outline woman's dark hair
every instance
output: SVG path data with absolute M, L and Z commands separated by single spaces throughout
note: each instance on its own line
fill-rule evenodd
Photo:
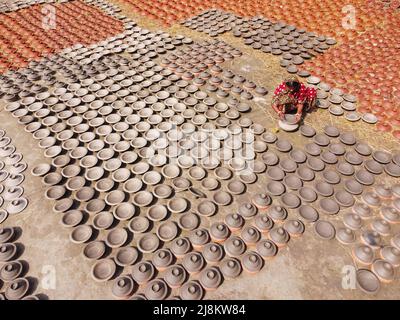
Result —
M 300 83 L 297 81 L 288 81 L 285 83 L 287 87 L 294 90 L 294 91 L 298 91 L 300 88 Z

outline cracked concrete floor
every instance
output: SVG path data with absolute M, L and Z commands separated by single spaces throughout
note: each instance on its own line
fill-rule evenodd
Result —
M 91 262 L 85 259 L 82 254 L 83 245 L 77 245 L 70 242 L 69 237 L 70 230 L 63 227 L 60 223 L 61 215 L 53 212 L 52 207 L 54 203 L 44 197 L 45 189 L 39 178 L 31 175 L 30 170 L 37 164 L 51 161 L 45 157 L 30 133 L 24 131 L 22 126 L 17 124 L 16 120 L 0 106 L 0 125 L 11 138 L 18 151 L 22 153 L 28 166 L 24 183 L 25 193 L 30 202 L 26 210 L 20 214 L 8 218 L 3 225 L 8 226 L 19 226 L 23 231 L 18 241 L 24 245 L 23 259 L 29 263 L 28 275 L 38 279 L 37 293 L 43 293 L 51 299 L 111 299 L 111 282 L 97 284 L 90 276 Z M 265 267 L 258 273 L 254 275 L 243 273 L 236 280 L 226 280 L 219 289 L 207 294 L 206 299 L 400 299 L 400 282 L 398 278 L 392 283 L 384 285 L 376 295 L 368 295 L 357 289 L 342 289 L 342 268 L 347 265 L 355 266 L 349 247 L 342 246 L 335 240 L 326 241 L 317 238 L 310 224 L 306 224 L 306 230 L 303 236 L 291 240 L 287 246 L 279 251 L 278 255 L 265 263 Z M 285 77 L 286 72 L 279 67 L 278 59 L 253 50 L 243 45 L 236 39 L 228 35 L 220 37 L 245 52 L 243 56 L 223 65 L 264 86 L 271 91 Z M 364 123 L 351 124 L 343 119 L 330 116 L 328 112 L 320 110 L 304 120 L 320 130 L 329 122 L 342 129 L 353 130 L 357 136 L 368 141 L 374 147 L 383 146 L 389 150 L 399 147 L 389 135 L 381 134 L 377 135 L 372 127 Z M 253 111 L 247 116 L 268 128 L 277 126 L 273 115 L 266 107 L 271 97 L 270 93 L 266 99 L 260 99 L 252 103 Z M 204 39 L 208 37 L 178 26 L 166 30 L 174 34 L 183 33 L 197 39 Z M 48 279 L 49 271 L 55 270 L 55 288 L 49 287 Z M 296 143 L 296 134 L 279 133 Z M 261 190 L 263 186 L 261 180 L 255 186 Z

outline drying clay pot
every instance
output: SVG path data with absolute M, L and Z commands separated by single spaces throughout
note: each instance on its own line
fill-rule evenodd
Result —
M 147 299 L 152 300 L 163 300 L 167 297 L 168 293 L 168 287 L 164 280 L 158 279 L 154 279 L 147 284 L 145 290 L 145 295 Z
M 380 174 L 383 172 L 384 168 L 384 166 L 378 162 L 372 159 L 369 159 L 364 162 L 365 169 L 366 169 L 370 172 L 374 174 Z
M 400 250 L 397 248 L 390 246 L 386 246 L 381 249 L 380 254 L 382 258 L 391 264 L 395 267 L 398 267 L 400 264 Z
M 230 233 L 229 229 L 225 224 L 221 222 L 216 222 L 218 223 L 213 223 L 210 227 L 210 234 L 212 239 L 217 242 L 221 242 L 228 238 L 228 237 Z
M 147 231 L 149 229 L 150 225 L 150 221 L 145 217 L 141 216 L 137 216 L 130 220 L 130 221 L 128 225 L 129 230 L 134 233 L 143 233 Z
M 90 225 L 81 225 L 79 226 L 74 228 L 70 235 L 70 240 L 75 243 L 83 243 L 88 241 L 91 237 L 93 233 L 93 230 Z
M 147 233 L 139 239 L 137 243 L 138 247 L 139 250 L 144 253 L 150 253 L 155 251 L 158 249 L 160 242 L 158 237 L 153 233 Z
M 0 279 L 4 281 L 5 282 L 13 281 L 14 280 L 20 276 L 23 270 L 23 266 L 21 262 L 19 261 L 12 261 L 14 262 L 9 262 L 3 265 L 1 269 L 0 270 Z
M 300 131 L 303 136 L 308 137 L 313 137 L 316 133 L 315 129 L 310 126 L 306 125 L 302 125 L 300 128 Z
M 336 231 L 336 239 L 341 243 L 346 245 L 354 243 L 356 239 L 356 237 L 355 232 L 348 228 L 342 227 L 343 228 L 338 228 Z
M 225 222 L 232 232 L 240 229 L 243 225 L 244 224 L 244 220 L 243 216 L 237 213 L 232 213 L 234 214 L 229 214 L 225 216 Z
M 102 259 L 98 261 L 92 266 L 91 273 L 93 279 L 98 282 L 103 282 L 111 279 L 114 275 L 116 271 L 116 265 L 113 259 L 107 258 L 109 259 Z
M 344 190 L 340 190 L 335 192 L 335 198 L 338 204 L 343 207 L 349 207 L 353 205 L 355 201 L 353 195 L 350 193 Z
M 381 200 L 377 194 L 373 191 L 371 191 L 364 193 L 362 196 L 362 200 L 368 205 L 376 207 L 381 205 Z
M 303 205 L 298 208 L 299 215 L 307 221 L 312 222 L 314 222 L 318 220 L 319 219 L 319 215 L 317 210 L 315 208 L 308 205 Z
M 178 288 L 182 286 L 184 284 L 187 277 L 187 273 L 185 269 L 182 266 L 178 265 L 173 265 L 168 268 L 165 273 L 164 278 L 164 279 L 168 285 L 172 288 Z
M 28 205 L 28 201 L 26 198 L 22 197 L 21 197 L 11 201 L 6 208 L 6 211 L 10 214 L 15 214 L 19 213 L 24 210 L 27 206 Z
M 224 251 L 223 248 L 219 244 L 213 243 L 209 243 L 204 246 L 204 247 L 202 251 L 203 256 L 207 262 L 211 263 L 215 263 L 221 261 L 224 255 Z
M 242 239 L 236 236 L 233 236 L 224 242 L 224 246 L 225 250 L 228 255 L 233 257 L 237 257 L 244 253 L 246 249 L 246 245 Z
M 282 227 L 275 227 L 270 231 L 269 236 L 270 240 L 271 240 L 279 247 L 284 246 L 289 240 L 289 235 L 286 230 Z
M 210 237 L 208 231 L 205 229 L 198 229 L 194 231 L 189 235 L 189 239 L 193 246 L 199 248 L 203 247 L 205 245 L 210 241 Z
M 253 217 L 257 212 L 257 208 L 252 204 L 250 203 L 244 203 L 239 206 L 238 211 L 239 214 L 246 219 L 249 218 Z
M 182 263 L 183 267 L 187 270 L 189 274 L 193 274 L 197 273 L 202 270 L 206 263 L 201 253 L 197 252 L 191 252 L 187 254 L 186 254 L 182 261 Z
M 240 275 L 242 271 L 242 267 L 241 266 L 240 261 L 235 258 L 228 258 L 224 260 L 223 260 L 221 264 L 220 265 L 220 270 L 224 278 L 233 279 L 234 279 Z
M 371 267 L 372 272 L 383 282 L 388 283 L 394 280 L 395 276 L 395 271 L 393 265 L 392 265 L 388 262 L 384 260 L 378 259 L 379 260 L 375 260 Z
M 364 245 L 358 245 L 353 248 L 352 253 L 354 257 L 359 263 L 364 265 L 368 265 L 372 263 L 375 257 L 374 252 L 371 247 Z
M 242 256 L 241 261 L 243 267 L 247 272 L 252 273 L 256 273 L 260 271 L 264 265 L 263 260 L 259 254 L 255 252 L 249 251 Z
M 322 220 L 318 220 L 314 225 L 314 230 L 319 237 L 323 239 L 329 240 L 334 238 L 336 233 L 336 231 L 334 227 L 330 222 Z
M 374 220 L 373 220 L 371 224 L 372 229 L 377 232 L 383 236 L 387 236 L 390 235 L 391 232 L 391 228 L 390 223 L 383 219 L 378 218 Z
M 304 224 L 299 220 L 288 220 L 286 221 L 285 222 L 283 228 L 288 232 L 291 237 L 295 237 L 299 236 L 304 232 L 305 228 Z
M 291 192 L 292 193 L 286 193 L 281 196 L 280 200 L 282 203 L 284 205 L 289 208 L 293 209 L 296 208 L 301 205 L 301 201 L 300 199 L 295 193 Z
M 15 233 L 15 232 L 14 228 L 8 227 L 3 227 L 5 228 L 0 228 L 0 243 L 4 243 L 9 242 L 11 241 Z
M 43 163 L 42 163 L 33 168 L 31 172 L 33 176 L 43 176 L 47 174 L 50 171 L 51 167 L 49 164 Z
M 146 284 L 148 282 L 153 278 L 155 273 L 155 269 L 153 265 L 148 261 L 141 261 L 133 266 L 132 269 L 132 276 L 135 281 L 140 285 Z
M 214 202 L 208 200 L 204 200 L 200 202 L 197 207 L 197 211 L 200 215 L 205 216 L 210 216 L 214 215 L 217 210 L 217 208 Z
M 153 196 L 150 192 L 146 191 L 139 191 L 133 196 L 132 201 L 134 204 L 140 207 L 148 206 L 153 200 Z M 125 198 L 125 195 L 124 196 Z
M 122 228 L 115 228 L 108 233 L 106 239 L 106 244 L 111 248 L 118 248 L 124 245 L 126 242 L 128 238 L 128 233 L 126 229 Z
M 364 186 L 354 179 L 349 179 L 344 182 L 344 187 L 346 191 L 352 194 L 357 195 L 358 195 L 362 193 L 364 188 Z
M 104 255 L 106 248 L 106 247 L 103 241 L 95 241 L 88 243 L 85 247 L 83 251 L 83 255 L 88 259 L 98 260 L 99 259 Z
M 218 288 L 221 284 L 223 280 L 222 275 L 218 268 L 216 267 L 208 267 L 201 272 L 199 276 L 199 280 L 201 285 L 207 290 L 214 290 Z
M 185 254 L 189 252 L 191 250 L 191 246 L 190 241 L 186 238 L 176 238 L 172 243 L 170 248 L 173 253 L 177 258 L 181 258 L 185 256 Z
M 156 270 L 162 271 L 164 270 L 172 264 L 174 260 L 174 257 L 170 250 L 166 249 L 158 249 L 153 255 L 152 260 L 152 264 L 158 269 Z
M 177 235 L 179 230 L 178 227 L 175 222 L 171 221 L 165 221 L 167 222 L 162 222 L 159 226 L 157 230 L 157 235 L 160 239 L 161 240 L 165 242 L 168 242 L 174 239 Z
M 124 266 L 133 265 L 137 260 L 139 256 L 139 254 L 138 250 L 134 247 L 123 247 L 118 250 L 115 256 L 115 261 L 117 265 L 124 267 Z
M 336 166 L 337 171 L 342 174 L 348 176 L 353 175 L 355 171 L 354 167 L 350 164 L 345 162 L 338 162 Z
M 340 208 L 338 204 L 334 199 L 328 198 L 324 198 L 319 201 L 319 204 L 321 208 L 324 212 L 325 213 L 330 215 L 338 213 Z
M 252 202 L 258 209 L 263 210 L 267 209 L 272 202 L 271 196 L 270 198 L 268 195 L 269 194 L 257 194 L 252 198 Z
M 183 284 L 181 288 L 179 293 L 182 300 L 201 300 L 204 294 L 204 291 L 201 285 L 196 281 L 188 281 L 187 283 Z
M 120 299 L 125 299 L 129 297 L 132 293 L 135 287 L 134 282 L 130 276 L 121 276 L 117 278 L 114 281 L 112 288 L 112 293 L 115 298 Z
M 378 248 L 381 244 L 382 243 L 382 239 L 381 235 L 377 232 L 372 230 L 367 230 L 363 232 L 362 231 L 361 238 L 362 242 L 369 246 L 374 248 Z
M 383 218 L 390 223 L 399 223 L 400 221 L 400 213 L 393 207 L 382 206 L 380 210 L 380 213 Z
M 244 227 L 241 233 L 241 237 L 247 245 L 251 245 L 256 243 L 261 238 L 261 234 L 260 233 L 256 228 L 251 226 Z
M 282 139 L 278 139 L 275 143 L 275 145 L 278 151 L 285 152 L 289 152 L 292 148 L 292 147 L 291 143 L 287 140 Z
M 390 199 L 393 195 L 393 193 L 391 187 L 383 184 L 380 184 L 375 186 L 375 192 L 382 198 L 386 199 Z
M 273 257 L 277 254 L 278 250 L 278 248 L 275 243 L 269 240 L 262 240 L 257 243 L 256 248 L 257 252 L 265 259 Z
M 62 218 L 61 222 L 64 226 L 69 227 L 74 227 L 81 223 L 83 219 L 83 215 L 82 211 L 78 210 L 72 210 L 65 212 L 65 213 Z
M 5 297 L 9 300 L 19 300 L 23 298 L 25 296 L 28 291 L 30 287 L 29 281 L 25 278 L 18 278 L 9 283 L 5 290 Z
M 296 172 L 296 173 L 299 178 L 304 181 L 311 181 L 315 178 L 315 174 L 313 170 L 309 169 L 308 167 L 302 166 L 301 168 L 300 166 Z
M 297 163 L 303 163 L 307 160 L 307 156 L 305 152 L 299 149 L 293 149 L 290 153 L 289 155 L 291 159 L 295 161 Z
M 183 212 L 187 209 L 188 205 L 188 203 L 186 199 L 185 198 L 175 197 L 175 198 L 168 201 L 167 206 L 169 210 L 173 213 L 179 213 Z
M 359 269 L 356 274 L 357 285 L 360 289 L 366 293 L 370 294 L 374 294 L 378 292 L 380 288 L 380 282 L 377 276 L 372 272 L 366 269 Z

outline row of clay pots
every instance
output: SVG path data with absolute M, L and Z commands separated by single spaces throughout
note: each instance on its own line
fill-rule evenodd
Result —
M 25 178 L 24 173 L 28 165 L 22 160 L 23 156 L 17 152 L 15 147 L 12 143 L 12 139 L 5 135 L 5 131 L 0 129 L 0 198 L 0 223 L 6 220 L 9 214 L 15 214 L 19 213 L 25 209 L 29 201 L 23 196 L 24 190 L 21 185 Z
M 18 236 L 18 229 L 11 227 L 0 228 L 0 262 L 3 262 L 0 272 L 0 280 L 4 282 L 4 294 L 0 292 L 0 300 L 39 300 L 39 297 L 35 295 L 27 295 L 33 292 L 32 284 L 27 277 L 23 276 L 26 271 L 26 264 L 22 261 L 16 259 L 20 254 L 18 244 L 13 243 Z

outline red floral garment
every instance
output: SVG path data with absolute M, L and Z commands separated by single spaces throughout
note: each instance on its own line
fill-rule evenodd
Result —
M 303 103 L 307 101 L 311 101 L 315 98 L 317 93 L 316 89 L 308 87 L 301 83 L 300 90 L 294 93 L 295 94 L 289 93 L 287 93 L 291 99 L 295 104 L 299 103 Z M 280 94 L 286 90 L 288 90 L 288 88 L 285 83 L 286 82 L 282 82 L 275 90 L 274 93 L 274 97 L 276 97 Z

